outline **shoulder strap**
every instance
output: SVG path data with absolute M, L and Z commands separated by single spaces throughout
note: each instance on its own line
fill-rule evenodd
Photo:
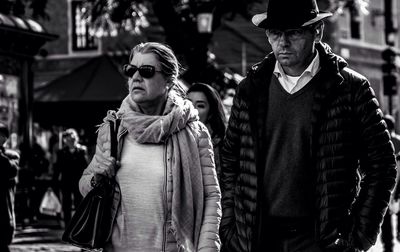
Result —
M 109 121 L 110 131 L 110 135 L 111 155 L 112 157 L 117 158 L 118 145 L 117 136 L 119 126 L 120 122 L 120 119 L 116 119 L 115 121 Z

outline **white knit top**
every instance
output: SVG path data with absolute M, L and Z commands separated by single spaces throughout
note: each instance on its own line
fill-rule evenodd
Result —
M 164 162 L 164 145 L 154 144 L 138 144 L 128 133 L 125 137 L 121 157 L 121 166 L 117 174 L 117 178 L 120 184 L 122 197 L 121 204 L 122 215 L 118 217 L 123 218 L 123 226 L 115 225 L 112 239 L 113 249 L 110 251 L 121 252 L 141 252 L 146 251 L 150 252 L 162 250 L 163 236 L 163 224 L 165 220 L 166 198 L 166 165 Z M 121 236 L 119 230 L 126 230 L 121 234 L 126 234 Z

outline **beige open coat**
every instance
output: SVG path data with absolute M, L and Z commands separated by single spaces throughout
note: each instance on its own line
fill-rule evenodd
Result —
M 204 194 L 204 205 L 202 225 L 200 231 L 200 236 L 198 240 L 198 251 L 220 251 L 220 241 L 218 233 L 219 226 L 222 213 L 220 201 L 221 195 L 216 173 L 212 143 L 206 127 L 198 121 L 191 122 L 191 128 L 198 144 L 198 148 L 200 152 L 200 161 L 201 165 Z M 115 120 L 115 114 L 109 113 L 105 119 L 105 123 L 99 128 L 95 155 L 89 165 L 84 171 L 79 183 L 79 187 L 82 194 L 86 195 L 92 188 L 90 184 L 94 169 L 98 164 L 95 156 L 104 153 L 109 156 L 110 148 L 109 120 Z M 167 201 L 168 211 L 171 212 L 172 190 L 172 177 L 171 172 L 167 172 Z M 118 153 L 120 156 L 124 137 L 128 130 L 121 125 L 118 130 Z M 172 153 L 171 146 L 167 141 L 166 146 L 166 154 L 165 161 L 167 165 L 167 170 L 171 170 Z M 165 251 L 177 251 L 175 246 L 175 250 L 170 250 L 171 246 L 175 241 L 170 241 L 170 235 L 164 234 L 168 237 L 164 245 Z M 118 216 L 116 225 L 123 225 L 118 222 Z M 120 209 L 117 215 L 121 215 Z M 165 225 L 163 222 L 159 225 Z

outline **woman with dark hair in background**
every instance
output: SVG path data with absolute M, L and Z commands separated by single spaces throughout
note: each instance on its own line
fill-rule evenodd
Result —
M 111 177 L 114 173 L 121 189 L 121 203 L 118 207 L 118 212 L 111 239 L 104 251 L 123 252 L 162 251 L 219 251 L 220 245 L 218 229 L 221 216 L 220 193 L 213 159 L 211 139 L 207 129 L 199 120 L 197 112 L 191 103 L 182 97 L 184 93 L 178 82 L 179 64 L 172 50 L 161 43 L 149 42 L 135 46 L 131 52 L 129 63 L 124 66 L 124 72 L 129 78 L 128 82 L 129 94 L 123 101 L 118 112 L 110 111 L 99 129 L 95 156 L 80 179 L 80 190 L 84 196 L 105 176 Z M 118 130 L 118 151 L 117 160 L 110 156 L 110 135 L 109 122 L 122 119 Z
M 219 150 L 225 133 L 226 125 L 226 119 L 221 99 L 218 93 L 214 88 L 209 85 L 202 83 L 195 83 L 188 89 L 187 94 L 188 99 L 191 100 L 194 106 L 199 112 L 200 121 L 206 125 L 211 136 L 214 150 L 214 155 L 218 178 L 220 180 L 220 152 Z

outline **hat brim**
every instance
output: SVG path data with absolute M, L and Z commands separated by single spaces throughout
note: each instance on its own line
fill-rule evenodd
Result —
M 265 21 L 267 20 L 267 12 L 262 13 L 258 14 L 257 14 L 252 17 L 252 23 L 258 27 L 265 29 L 273 28 L 274 27 L 270 27 Z M 318 13 L 316 17 L 296 27 L 298 27 L 298 28 L 310 25 L 324 19 L 329 17 L 332 16 L 332 13 L 328 12 L 322 12 Z M 297 28 L 295 27 L 287 27 L 290 28 Z

